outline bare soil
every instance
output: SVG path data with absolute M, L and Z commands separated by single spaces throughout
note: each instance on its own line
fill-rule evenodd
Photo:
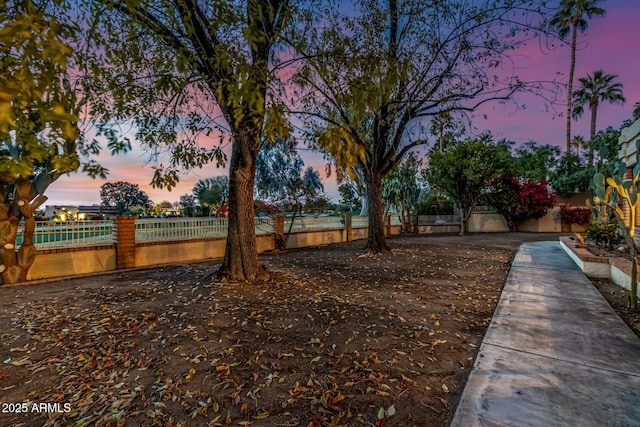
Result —
M 628 307 L 630 299 L 630 291 L 616 284 L 610 279 L 591 278 L 590 280 L 608 302 L 621 319 L 627 324 L 638 337 L 640 337 L 640 310 L 636 309 L 631 309 Z M 627 253 L 622 253 L 616 250 L 607 250 L 588 243 L 585 248 L 595 255 L 610 257 L 621 257 L 631 261 L 631 255 Z
M 393 253 L 361 258 L 363 241 L 262 256 L 273 277 L 258 284 L 217 283 L 206 279 L 220 261 L 160 267 L 28 286 L 0 288 L 0 426 L 211 426 L 234 425 L 271 426 L 447 426 L 455 410 L 480 343 L 491 318 L 517 248 L 525 241 L 556 240 L 558 235 L 513 233 L 464 236 L 404 236 L 389 239 Z
M 640 338 L 640 310 L 636 309 L 631 309 L 628 307 L 630 291 L 616 284 L 609 279 L 591 278 L 590 280 L 608 302 L 621 319 L 627 324 L 636 335 Z

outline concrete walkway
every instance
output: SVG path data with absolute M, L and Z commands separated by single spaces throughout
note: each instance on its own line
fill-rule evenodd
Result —
M 622 321 L 586 277 L 555 241 L 522 244 L 515 258 L 499 303 L 481 347 L 451 426 L 459 427 L 484 426 L 577 426 L 581 427 L 624 426 L 640 426 L 640 340 Z

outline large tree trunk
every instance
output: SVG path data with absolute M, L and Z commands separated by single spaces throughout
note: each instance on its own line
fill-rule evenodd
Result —
M 369 217 L 368 238 L 366 248 L 370 254 L 374 254 L 391 251 L 386 242 L 383 214 L 384 214 L 384 209 L 382 201 L 382 178 L 379 173 L 372 172 L 367 170 L 365 178 L 367 187 L 367 191 L 369 210 Z
M 468 222 L 473 208 L 466 207 L 462 206 L 464 207 L 460 207 L 460 213 L 461 217 L 460 230 L 459 235 L 466 235 L 468 232 Z
M 572 30 L 571 53 L 571 60 L 568 84 L 567 103 L 567 115 L 566 120 L 567 126 L 566 135 L 567 153 L 571 153 L 571 138 L 572 102 L 573 84 L 576 60 L 576 50 L 577 40 L 578 22 L 577 20 L 573 22 Z
M 38 252 L 33 243 L 33 239 L 35 228 L 35 220 L 33 216 L 33 209 L 28 204 L 31 185 L 30 180 L 21 180 L 15 184 L 16 190 L 15 199 L 7 206 L 5 195 L 0 206 L 0 276 L 2 285 L 26 281 L 29 270 L 34 262 Z M 23 242 L 19 250 L 15 250 L 19 223 L 24 218 Z
M 255 225 L 253 200 L 257 150 L 252 142 L 252 138 L 244 132 L 238 132 L 235 136 L 231 154 L 229 177 L 229 194 L 228 233 L 223 263 L 219 271 L 219 275 L 233 281 L 253 281 L 264 278 L 268 275 L 259 263 L 255 233 Z
M 361 198 L 361 205 L 360 216 L 368 216 L 369 214 L 369 205 L 368 196 L 366 196 Z
M 588 165 L 589 167 L 593 166 L 594 160 L 594 156 L 593 141 L 595 137 L 596 133 L 596 123 L 598 103 L 597 101 L 591 103 L 591 112 L 590 133 L 590 137 L 588 153 Z

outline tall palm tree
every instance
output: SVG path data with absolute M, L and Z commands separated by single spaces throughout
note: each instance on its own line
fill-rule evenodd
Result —
M 600 102 L 605 101 L 614 104 L 624 104 L 626 101 L 622 91 L 622 84 L 614 81 L 618 76 L 614 75 L 604 74 L 602 69 L 591 74 L 579 79 L 581 87 L 577 90 L 573 92 L 573 110 L 572 115 L 575 119 L 581 117 L 584 112 L 584 105 L 588 105 L 591 112 L 590 143 L 594 139 L 596 132 L 596 124 L 597 110 Z M 589 150 L 588 165 L 593 166 L 593 151 L 592 144 L 589 144 Z
M 561 0 L 560 7 L 558 11 L 549 23 L 554 27 L 557 28 L 559 36 L 564 39 L 571 32 L 571 60 L 568 84 L 567 96 L 566 133 L 566 144 L 567 152 L 571 152 L 571 119 L 573 84 L 576 59 L 576 55 L 577 35 L 578 31 L 583 32 L 588 28 L 588 20 L 595 16 L 604 16 L 605 10 L 597 6 L 600 0 Z
M 572 146 L 576 147 L 576 154 L 579 158 L 580 154 L 580 148 L 584 148 L 587 147 L 587 141 L 584 137 L 580 135 L 577 135 L 572 138 Z

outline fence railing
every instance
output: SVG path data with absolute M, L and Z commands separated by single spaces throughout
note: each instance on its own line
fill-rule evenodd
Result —
M 112 232 L 112 222 L 107 220 L 91 220 L 93 221 L 73 222 L 59 222 L 37 221 L 33 238 L 34 244 L 38 249 L 47 249 L 65 247 L 76 247 L 109 245 L 113 243 Z M 19 226 L 16 242 L 18 248 L 22 245 L 24 237 L 24 223 Z
M 369 220 L 368 216 L 354 216 L 353 215 L 351 225 L 352 223 L 352 228 L 367 228 Z
M 188 240 L 202 238 L 227 237 L 227 219 L 221 218 L 181 218 L 179 219 L 144 219 L 136 220 L 135 225 L 135 237 L 137 242 L 148 242 L 174 240 Z
M 497 211 L 494 207 L 490 206 L 476 206 L 472 209 L 472 213 L 477 213 L 490 214 L 497 213 Z
M 291 228 L 291 232 L 310 231 L 319 230 L 336 229 L 345 228 L 344 218 L 333 216 L 335 217 L 296 217 Z M 287 233 L 291 224 L 291 218 L 285 218 L 284 225 L 284 232 Z
M 460 224 L 461 219 L 459 215 L 418 215 L 418 225 L 431 225 L 436 224 L 434 225 L 447 224 Z
M 148 242 L 184 240 L 190 240 L 204 238 L 226 237 L 228 232 L 228 223 L 226 218 L 167 218 L 163 219 L 135 219 L 135 236 L 136 242 Z M 54 222 L 37 222 L 34 238 L 34 244 L 39 249 L 108 245 L 113 243 L 113 222 L 108 220 L 95 220 L 90 221 Z M 338 229 L 345 228 L 344 218 L 334 216 L 332 217 L 296 217 L 291 232 Z M 256 217 L 255 222 L 255 235 L 266 235 L 276 233 L 276 219 L 268 217 Z M 352 220 L 352 228 L 368 228 L 368 217 L 354 216 Z M 22 245 L 24 232 L 22 224 L 18 230 L 17 246 Z M 284 232 L 289 232 L 290 219 L 284 219 Z
M 255 217 L 255 235 L 265 235 L 274 234 L 276 231 L 276 219 L 268 217 Z

